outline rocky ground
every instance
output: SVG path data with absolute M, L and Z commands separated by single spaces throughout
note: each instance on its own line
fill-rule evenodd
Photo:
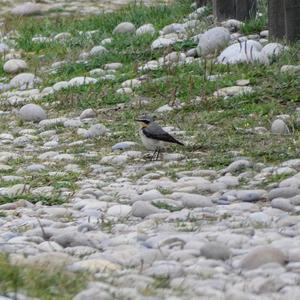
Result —
M 60 19 L 34 17 L 22 17 L 16 22 L 10 14 L 3 18 L 1 51 L 0 122 L 0 299 L 121 299 L 158 300 L 201 299 L 222 300 L 283 299 L 296 300 L 300 298 L 300 247 L 299 233 L 300 215 L 299 103 L 299 54 L 296 46 L 269 42 L 263 2 L 260 7 L 261 17 L 244 24 L 233 19 L 216 25 L 208 8 L 196 9 L 190 1 L 179 1 L 173 5 L 152 7 L 136 6 L 98 17 L 86 17 L 74 20 L 64 16 Z M 150 156 L 140 143 L 134 118 L 145 112 L 155 114 L 159 123 L 187 145 L 169 148 L 157 161 L 149 161 Z M 94 5 L 85 4 L 85 12 L 94 13 Z M 73 11 L 62 6 L 60 13 Z M 77 3 L 69 1 L 70 6 L 78 8 Z
M 81 14 L 85 15 L 96 14 L 98 15 L 104 12 L 110 12 L 114 10 L 127 5 L 136 3 L 136 0 L 105 0 L 97 1 L 99 0 L 77 1 L 51 0 L 27 2 L 26 1 L 6 0 L 1 0 L 0 2 L 1 8 L 0 15 L 11 13 L 16 16 L 47 15 L 52 17 L 62 15 L 67 16 L 77 14 Z M 145 0 L 141 0 L 137 2 L 146 5 L 150 5 L 156 2 L 164 2 L 166 3 L 171 1 L 161 1 Z

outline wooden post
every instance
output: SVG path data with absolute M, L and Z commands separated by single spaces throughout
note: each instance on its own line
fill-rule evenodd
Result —
M 204 6 L 208 4 L 209 4 L 210 0 L 196 0 L 196 4 L 197 8 Z
M 252 17 L 255 17 L 256 13 L 257 4 L 257 0 L 213 0 L 213 7 L 214 15 L 217 19 L 218 21 L 222 21 L 229 18 L 237 19 L 243 21 Z
M 284 5 L 284 0 L 268 0 L 268 19 L 269 35 L 271 38 L 278 39 L 282 39 L 285 35 L 285 15 L 284 10 L 285 12 Z
M 285 29 L 286 39 L 289 41 L 293 41 L 300 40 L 300 1 L 298 0 L 284 0 L 285 23 Z

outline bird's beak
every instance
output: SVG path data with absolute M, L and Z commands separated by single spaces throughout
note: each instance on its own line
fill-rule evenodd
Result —
M 139 122 L 143 122 L 143 120 L 139 119 L 134 119 L 134 121 Z

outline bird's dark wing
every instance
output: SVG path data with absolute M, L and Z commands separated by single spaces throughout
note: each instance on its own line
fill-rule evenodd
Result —
M 153 139 L 171 143 L 175 143 L 180 145 L 184 145 L 184 144 L 175 139 L 175 138 L 161 128 L 158 124 L 153 123 L 149 125 L 149 126 L 142 129 L 146 137 Z

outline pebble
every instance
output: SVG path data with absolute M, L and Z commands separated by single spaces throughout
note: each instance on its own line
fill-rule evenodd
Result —
M 110 216 L 122 218 L 127 217 L 131 212 L 131 206 L 127 205 L 114 205 L 107 210 L 107 214 Z
M 93 109 L 89 108 L 85 110 L 80 114 L 80 119 L 84 119 L 95 118 L 97 115 L 95 111 Z
M 119 24 L 114 28 L 113 33 L 114 34 L 126 34 L 135 32 L 136 29 L 134 24 L 130 22 L 124 22 Z
M 240 201 L 249 202 L 254 202 L 265 199 L 267 195 L 267 192 L 264 190 L 240 190 L 242 191 L 237 191 L 236 196 Z
M 24 60 L 18 59 L 9 59 L 3 66 L 3 70 L 7 73 L 18 73 L 23 71 L 27 69 L 28 68 L 27 64 Z
M 136 30 L 136 35 L 139 36 L 145 35 L 146 34 L 153 35 L 157 32 L 156 31 L 153 25 L 151 24 L 145 24 L 141 26 Z
M 93 47 L 90 51 L 90 55 L 93 56 L 98 56 L 104 54 L 108 52 L 106 48 L 100 45 L 98 46 Z
M 243 269 L 247 269 L 249 270 L 258 268 L 265 264 L 272 263 L 277 263 L 281 265 L 284 265 L 286 261 L 286 257 L 282 251 L 276 248 L 269 246 L 260 246 L 250 250 L 250 252 L 244 256 L 240 263 L 240 267 Z
M 91 77 L 87 77 L 79 76 L 81 77 L 76 77 L 70 80 L 68 83 L 69 86 L 73 86 L 77 87 L 79 86 L 91 84 L 95 84 L 97 81 L 97 79 Z
M 154 206 L 147 202 L 141 201 L 137 201 L 133 203 L 132 208 L 132 215 L 136 217 L 144 218 L 150 215 L 155 214 L 160 212 L 160 209 Z
M 20 4 L 16 6 L 11 9 L 11 14 L 17 16 L 29 16 L 34 15 L 41 14 L 43 10 L 43 6 L 41 4 L 37 3 L 29 2 L 25 2 L 27 3 Z
M 199 56 L 205 56 L 218 50 L 222 49 L 230 40 L 230 34 L 228 30 L 226 28 L 222 27 L 215 27 L 211 29 L 210 29 L 200 36 L 198 45 L 197 50 Z
M 230 258 L 232 254 L 231 253 L 230 249 L 227 246 L 217 242 L 209 242 L 211 243 L 206 243 L 201 249 L 201 255 L 207 258 L 208 259 L 222 260 L 226 260 Z
M 288 187 L 279 187 L 281 188 L 276 188 L 269 191 L 269 195 L 268 196 L 270 200 L 273 200 L 275 198 L 290 198 L 296 196 L 300 194 L 300 190 L 298 188 Z
M 168 118 L 188 108 L 189 103 L 184 99 L 154 103 L 152 98 L 138 95 L 147 91 L 149 84 L 161 85 L 175 80 L 172 72 L 188 66 L 191 84 L 197 78 L 195 66 L 203 63 L 196 50 L 197 43 L 207 51 L 211 60 L 217 51 L 223 51 L 217 60 L 225 59 L 221 63 L 252 62 L 271 63 L 288 48 L 267 42 L 267 34 L 243 36 L 238 30 L 243 22 L 226 19 L 221 28 L 224 44 L 211 31 L 202 33 L 205 26 L 214 29 L 213 20 L 207 9 L 202 7 L 174 23 L 155 28 L 152 24 L 143 24 L 138 15 L 129 17 L 139 28 L 132 25 L 131 35 L 112 35 L 108 30 L 103 36 L 101 29 L 82 31 L 64 31 L 50 32 L 45 36 L 34 36 L 30 41 L 37 48 L 79 45 L 80 60 L 73 62 L 71 52 L 60 61 L 48 57 L 44 52 L 36 56 L 18 48 L 18 32 L 2 30 L 0 49 L 6 66 L 23 59 L 32 67 L 33 60 L 37 61 L 37 72 L 45 84 L 34 78 L 35 71 L 20 85 L 11 86 L 8 82 L 16 73 L 3 73 L 0 84 L 3 102 L 0 138 L 0 253 L 7 253 L 10 262 L 19 266 L 41 267 L 45 271 L 64 272 L 79 277 L 84 281 L 80 289 L 69 296 L 74 299 L 126 299 L 161 300 L 198 299 L 247 300 L 299 299 L 300 265 L 299 247 L 300 173 L 300 160 L 296 158 L 272 164 L 245 157 L 243 149 L 223 149 L 234 160 L 223 168 L 201 169 L 202 164 L 206 165 L 206 150 L 189 151 L 195 142 L 184 121 L 179 118 L 182 131 L 170 126 L 166 130 L 184 137 L 186 147 L 174 147 L 181 152 L 164 151 L 159 161 L 149 161 L 143 150 L 136 151 L 138 136 L 127 131 L 136 115 L 135 108 L 142 112 L 159 108 L 161 121 L 168 123 Z M 102 8 L 119 1 L 113 0 L 108 4 L 74 3 L 37 3 L 51 18 L 85 12 L 97 14 L 109 12 Z M 114 51 L 114 44 L 122 40 L 125 44 L 146 42 L 145 49 L 153 60 L 137 61 L 133 69 L 142 73 L 128 73 L 127 59 L 108 59 Z M 257 91 L 245 74 L 231 77 L 224 97 Z M 30 123 L 19 120 L 16 108 L 29 104 L 38 106 L 45 114 Z M 262 139 L 289 139 L 272 135 L 260 124 L 254 124 L 244 132 Z M 293 129 L 291 136 L 297 132 L 298 107 L 293 113 L 274 116 Z M 217 83 L 225 76 L 215 71 L 206 77 L 215 90 L 225 87 Z M 214 122 L 200 127 L 210 135 L 221 125 Z M 88 99 L 69 98 L 72 91 L 87 92 Z M 25 299 L 29 297 L 24 288 L 24 295 L 7 292 L 5 297 Z M 123 109 L 132 108 L 130 123 L 122 119 Z M 74 67 L 77 77 L 64 77 Z M 128 96 L 118 96 L 117 89 L 122 93 L 128 89 Z M 159 77 L 161 71 L 171 71 L 168 76 Z M 261 122 L 255 114 L 250 114 L 254 121 Z M 297 75 L 297 65 L 289 68 Z M 193 104 L 202 103 L 200 95 Z M 75 104 L 79 110 L 67 109 Z M 104 90 L 110 82 L 112 90 Z M 82 272 L 92 273 L 82 277 Z M 22 68 L 13 72 L 25 72 Z
M 230 87 L 222 88 L 216 91 L 213 95 L 216 97 L 231 97 L 243 95 L 253 93 L 254 91 L 254 89 L 252 87 L 248 86 L 232 86 Z
M 283 198 L 276 198 L 271 201 L 271 205 L 273 208 L 277 208 L 286 211 L 292 211 L 294 210 L 294 206 L 291 203 L 289 199 Z
M 300 73 L 300 65 L 283 65 L 280 70 L 283 73 L 296 74 Z
M 40 84 L 42 82 L 40 78 L 31 73 L 21 73 L 12 78 L 10 82 L 10 86 L 21 89 L 21 90 L 26 89 L 31 89 L 36 85 Z
M 273 134 L 284 135 L 290 134 L 290 131 L 288 127 L 284 121 L 280 119 L 276 119 L 272 124 L 271 127 L 271 131 Z
M 26 104 L 20 109 L 19 113 L 18 113 L 21 118 L 25 121 L 39 122 L 48 118 L 45 112 L 41 106 L 34 104 Z

